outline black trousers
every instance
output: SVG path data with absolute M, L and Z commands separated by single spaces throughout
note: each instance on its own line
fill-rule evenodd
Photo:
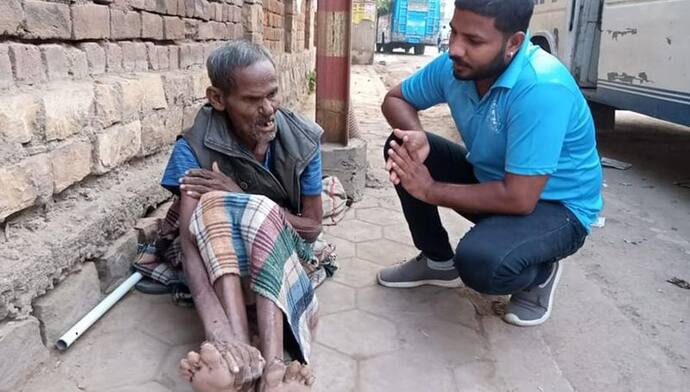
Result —
M 453 259 L 461 278 L 466 285 L 482 293 L 498 295 L 507 295 L 529 288 L 546 280 L 552 263 L 573 254 L 583 245 L 587 232 L 574 214 L 559 201 L 539 201 L 533 212 L 527 216 L 492 214 L 482 215 L 462 214 L 476 225 L 460 240 L 454 252 L 449 242 L 449 237 L 441 222 L 437 206 L 420 201 L 412 196 L 401 186 L 395 186 L 415 245 L 428 258 L 438 261 Z M 434 134 L 426 133 L 432 150 L 425 163 L 435 181 L 463 184 L 477 183 L 472 166 L 465 158 L 467 153 L 464 147 Z M 395 138 L 391 134 L 384 148 L 384 160 L 388 157 L 389 142 Z

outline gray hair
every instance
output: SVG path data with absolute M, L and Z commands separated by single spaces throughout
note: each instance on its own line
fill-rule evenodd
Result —
M 270 54 L 263 46 L 244 40 L 234 40 L 215 49 L 211 52 L 206 62 L 207 71 L 212 85 L 225 93 L 229 92 L 237 87 L 235 78 L 235 74 L 238 70 L 243 69 L 259 62 L 268 61 L 276 67 Z

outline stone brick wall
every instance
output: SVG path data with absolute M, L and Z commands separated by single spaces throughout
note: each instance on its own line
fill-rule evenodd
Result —
M 87 262 L 101 260 L 109 245 L 131 229 L 138 217 L 170 197 L 157 186 L 169 148 L 178 133 L 191 124 L 197 109 L 203 104 L 208 80 L 203 63 L 209 52 L 229 39 L 244 38 L 267 45 L 277 63 L 285 106 L 292 106 L 308 89 L 308 73 L 314 69 L 315 48 L 304 41 L 305 30 L 313 31 L 314 9 L 290 0 L 4 0 L 0 2 L 0 260 L 0 337 L 9 320 L 34 316 L 33 302 Z

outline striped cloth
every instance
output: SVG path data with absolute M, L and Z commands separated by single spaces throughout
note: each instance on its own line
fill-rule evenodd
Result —
M 198 248 L 212 282 L 226 274 L 237 274 L 250 279 L 250 289 L 270 300 L 282 311 L 299 348 L 302 359 L 307 362 L 310 354 L 311 330 L 315 325 L 318 305 L 310 279 L 302 264 L 315 260 L 312 244 L 303 240 L 287 221 L 282 209 L 266 196 L 214 191 L 203 195 L 194 211 L 190 224 L 190 231 L 196 238 Z

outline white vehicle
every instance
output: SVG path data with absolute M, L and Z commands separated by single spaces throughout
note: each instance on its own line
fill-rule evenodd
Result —
M 530 28 L 532 41 L 559 58 L 571 71 L 591 105 L 598 124 L 605 127 L 612 127 L 615 109 L 630 110 L 690 127 L 690 22 L 690 0 L 535 0 L 535 9 Z

